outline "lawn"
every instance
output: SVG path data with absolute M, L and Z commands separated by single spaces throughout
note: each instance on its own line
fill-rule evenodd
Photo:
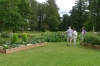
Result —
M 76 44 L 78 45 L 66 46 L 66 42 L 53 43 L 49 42 L 47 46 L 40 47 L 26 50 L 22 51 L 9 54 L 0 54 L 0 66 L 100 66 L 100 50 L 90 48 L 79 45 L 79 43 Z

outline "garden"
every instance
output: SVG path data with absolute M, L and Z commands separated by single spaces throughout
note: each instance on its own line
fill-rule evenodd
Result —
M 100 66 L 100 41 L 100 28 L 99 30 L 100 21 L 99 16 L 100 18 L 100 0 L 77 0 L 75 1 L 73 6 L 72 6 L 71 10 L 65 12 L 58 12 L 61 10 L 56 0 L 46 0 L 46 2 L 40 3 L 36 0 L 0 0 L 0 66 Z M 66 39 L 67 41 L 67 34 L 63 32 L 67 30 L 70 25 L 73 29 L 74 27 L 78 33 L 77 42 L 75 46 L 72 42 L 72 45 L 70 46 L 66 46 L 67 44 Z M 86 31 L 86 33 L 82 42 L 81 40 L 81 34 L 82 28 L 83 26 Z M 66 5 L 63 6 L 66 8 L 67 3 L 70 3 L 66 1 Z
M 27 48 L 27 49 L 30 48 L 41 46 L 43 46 L 47 44 L 47 42 L 59 42 L 66 41 L 66 35 L 62 34 L 62 32 L 46 32 L 42 33 L 39 35 L 34 34 L 34 35 L 31 33 L 25 32 L 27 33 L 23 32 L 25 33 L 8 33 L 4 32 L 2 33 L 1 34 L 0 48 L 0 52 L 5 53 L 11 53 L 15 51 L 13 50 L 18 51 L 23 50 Z
M 100 49 L 100 33 L 98 32 L 90 32 L 86 34 L 84 38 L 84 40 L 81 44 L 81 45 L 88 46 L 94 48 Z
M 99 63 L 100 59 L 98 58 L 100 58 L 99 54 L 100 54 L 98 49 L 95 49 L 87 47 L 80 45 L 81 39 L 81 35 L 82 34 L 78 33 L 77 44 L 75 45 L 70 46 L 66 46 L 67 42 L 66 44 L 66 37 L 67 35 L 62 32 L 52 32 L 46 31 L 48 32 L 35 32 L 37 33 L 33 32 L 32 33 L 30 32 L 25 32 L 21 33 L 19 32 L 13 33 L 12 38 L 10 34 L 11 33 L 1 33 L 0 35 L 1 35 L 0 37 L 4 39 L 1 39 L 0 44 L 3 49 L 8 49 L 15 48 L 21 46 L 26 46 L 27 44 L 31 44 L 36 45 L 37 43 L 41 43 L 48 42 L 44 45 L 46 46 L 42 46 L 35 48 L 33 48 L 17 52 L 15 52 L 8 54 L 4 54 L 0 53 L 0 60 L 1 58 L 0 63 L 1 61 L 0 65 L 3 66 L 7 66 L 5 65 L 10 66 L 68 66 L 66 65 L 71 66 L 98 66 L 100 65 Z M 87 43 L 91 44 L 90 43 L 94 45 L 94 44 L 98 44 L 99 45 L 99 33 L 93 34 L 95 33 L 87 33 L 84 40 L 84 44 L 89 44 Z M 91 37 L 95 37 L 94 39 Z M 98 40 L 95 39 L 98 38 Z M 89 40 L 93 39 L 92 40 L 92 41 Z M 96 35 L 98 36 L 93 36 Z M 98 43 L 96 43 L 97 41 Z
M 0 37 L 0 52 L 3 53 L 11 53 L 17 51 L 23 50 L 26 49 L 24 50 L 31 48 L 38 47 L 39 46 L 43 46 L 47 45 L 47 42 L 66 42 L 67 38 L 66 39 L 67 35 L 68 34 L 64 34 L 64 33 L 60 31 L 58 32 L 52 32 L 46 31 L 48 32 L 43 32 L 39 33 L 39 32 L 36 33 L 32 32 L 34 33 L 28 32 L 18 32 L 14 33 L 10 32 L 2 32 L 0 35 L 1 39 Z M 87 33 L 84 38 L 84 40 L 85 41 L 81 42 L 81 33 L 78 32 L 78 35 L 77 42 L 80 42 L 81 45 L 93 47 L 98 47 L 96 48 L 100 49 L 100 34 L 99 33 L 87 32 Z M 9 52 L 10 51 L 12 52 Z

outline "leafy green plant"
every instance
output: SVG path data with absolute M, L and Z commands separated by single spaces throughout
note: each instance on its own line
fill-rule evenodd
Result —
M 33 39 L 30 39 L 32 43 L 34 39 L 34 41 L 35 43 L 40 42 L 61 42 L 66 41 L 67 37 L 67 34 L 65 34 L 61 32 L 47 32 L 43 33 L 39 34 L 41 35 L 36 36 L 35 35 Z
M 6 44 L 6 40 L 8 39 L 5 38 L 0 38 L 0 45 L 5 44 Z
M 89 33 L 85 35 L 83 43 L 84 42 L 86 44 L 95 44 L 93 45 L 97 44 L 100 45 L 100 36 L 98 36 L 98 34 L 93 33 Z
M 18 42 L 18 37 L 17 33 L 14 33 L 11 39 L 11 44 L 13 44 L 17 42 Z
M 62 33 L 63 32 L 52 32 L 52 33 L 44 35 L 45 37 L 46 35 L 46 41 L 49 42 L 61 42 L 66 41 L 67 37 L 67 35 Z
M 16 42 L 14 45 L 13 43 L 11 47 L 14 48 L 19 46 Z
M 1 47 L 3 47 L 3 49 L 7 49 L 10 48 L 9 45 L 5 44 Z

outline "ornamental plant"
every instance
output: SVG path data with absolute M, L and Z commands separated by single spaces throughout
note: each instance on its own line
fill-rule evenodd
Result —
M 22 41 L 25 42 L 29 41 L 28 40 L 27 34 L 25 32 L 22 37 Z
M 18 41 L 18 37 L 17 33 L 13 33 L 13 35 L 11 39 L 11 44 L 17 43 Z

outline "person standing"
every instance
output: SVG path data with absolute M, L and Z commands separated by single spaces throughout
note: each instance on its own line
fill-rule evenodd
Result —
M 74 45 L 76 45 L 77 33 L 76 29 L 74 27 L 73 32 L 73 39 Z
M 85 34 L 86 34 L 86 31 L 84 27 L 83 26 L 81 34 L 82 36 L 82 42 L 83 42 Z
M 69 25 L 69 29 L 66 31 L 67 35 L 67 46 L 70 46 L 72 42 L 72 37 L 73 31 Z

